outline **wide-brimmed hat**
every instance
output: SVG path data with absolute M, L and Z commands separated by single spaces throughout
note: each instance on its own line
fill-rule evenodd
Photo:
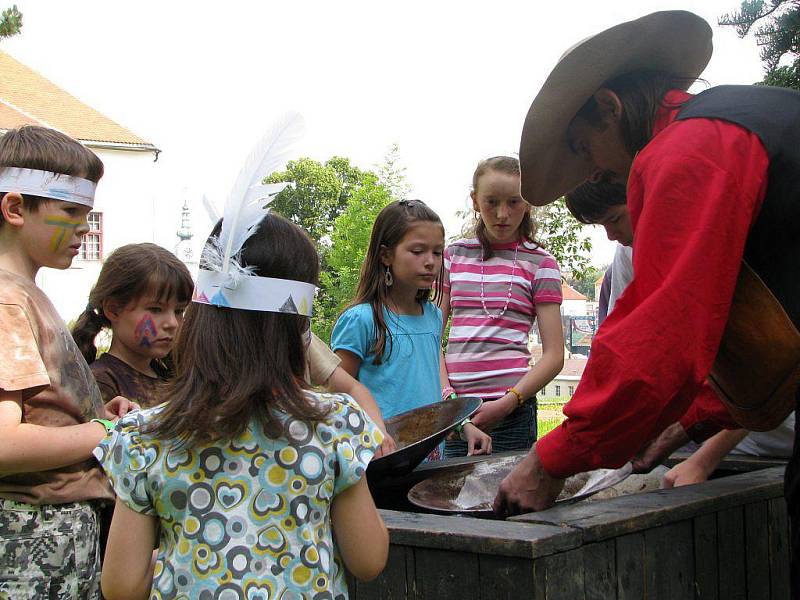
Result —
M 712 54 L 712 30 L 704 19 L 688 11 L 661 11 L 615 26 L 578 43 L 561 57 L 534 100 L 525 119 L 520 148 L 522 195 L 531 204 L 541 206 L 549 203 L 576 187 L 590 176 L 592 167 L 588 161 L 571 151 L 566 140 L 567 127 L 580 108 L 604 82 L 633 71 L 648 70 L 667 72 L 687 80 L 686 88 L 702 73 Z

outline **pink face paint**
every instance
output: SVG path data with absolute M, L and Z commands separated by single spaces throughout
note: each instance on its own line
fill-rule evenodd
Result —
M 150 313 L 146 313 L 138 322 L 135 328 L 134 334 L 136 342 L 140 347 L 150 347 L 157 337 L 157 332 L 155 324 Z

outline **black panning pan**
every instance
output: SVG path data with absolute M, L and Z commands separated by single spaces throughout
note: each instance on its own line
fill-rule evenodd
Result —
M 492 456 L 480 461 L 457 466 L 437 473 L 413 486 L 407 496 L 411 503 L 425 510 L 442 513 L 456 513 L 488 516 L 492 514 L 492 504 L 500 484 L 518 462 L 524 458 L 526 454 L 517 454 L 509 456 Z M 619 470 L 600 469 L 578 474 L 567 478 L 564 487 L 556 503 L 570 503 L 586 498 L 604 490 L 609 490 L 620 484 L 631 474 L 632 464 L 628 463 Z M 613 491 L 612 496 L 619 494 Z
M 404 475 L 413 471 L 445 437 L 448 433 L 462 421 L 476 412 L 482 403 L 481 399 L 476 397 L 460 397 L 427 405 L 394 416 L 385 421 L 388 432 L 397 443 L 397 450 L 390 454 L 371 460 L 366 473 L 371 483 L 387 477 Z

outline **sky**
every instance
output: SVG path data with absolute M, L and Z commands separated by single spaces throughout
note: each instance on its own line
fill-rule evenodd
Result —
M 707 19 L 714 29 L 714 54 L 703 78 L 711 84 L 752 83 L 763 77 L 757 46 L 752 37 L 740 40 L 732 29 L 715 25 L 720 15 L 737 10 L 739 0 L 666 1 L 654 0 L 532 2 L 497 0 L 370 2 L 345 1 L 161 1 L 112 2 L 105 1 L 14 0 L 23 14 L 23 34 L 3 42 L 0 48 L 161 149 L 159 193 L 165 216 L 179 225 L 180 206 L 186 197 L 192 209 L 195 234 L 205 236 L 211 225 L 199 202 L 204 193 L 221 208 L 244 157 L 260 134 L 285 110 L 297 110 L 305 117 L 307 133 L 296 154 L 323 161 L 335 154 L 346 157 L 361 168 L 377 168 L 394 142 L 414 196 L 427 202 L 443 219 L 449 238 L 461 229 L 455 211 L 467 208 L 472 171 L 480 158 L 517 152 L 523 120 L 533 98 L 563 51 L 579 40 L 611 26 L 658 10 L 687 9 Z M 614 250 L 600 228 L 589 228 L 595 247 L 591 261 L 598 266 L 609 263 Z

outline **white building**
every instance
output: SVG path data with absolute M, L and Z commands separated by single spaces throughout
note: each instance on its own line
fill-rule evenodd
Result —
M 0 72 L 3 84 L 0 88 L 0 136 L 10 129 L 26 125 L 39 125 L 59 130 L 78 140 L 95 152 L 105 164 L 105 174 L 98 186 L 94 209 L 89 216 L 91 231 L 86 236 L 79 255 L 67 271 L 41 269 L 36 282 L 48 295 L 64 319 L 70 321 L 83 311 L 91 288 L 98 276 L 104 257 L 121 245 L 139 242 L 156 242 L 171 250 L 175 247 L 175 236 L 180 214 L 173 211 L 174 202 L 170 204 L 166 212 L 159 207 L 159 180 L 163 176 L 159 171 L 158 155 L 160 151 L 152 144 L 87 105 L 10 56 L 0 51 Z M 156 230 L 156 223 L 171 223 L 171 234 L 165 235 L 163 226 Z

